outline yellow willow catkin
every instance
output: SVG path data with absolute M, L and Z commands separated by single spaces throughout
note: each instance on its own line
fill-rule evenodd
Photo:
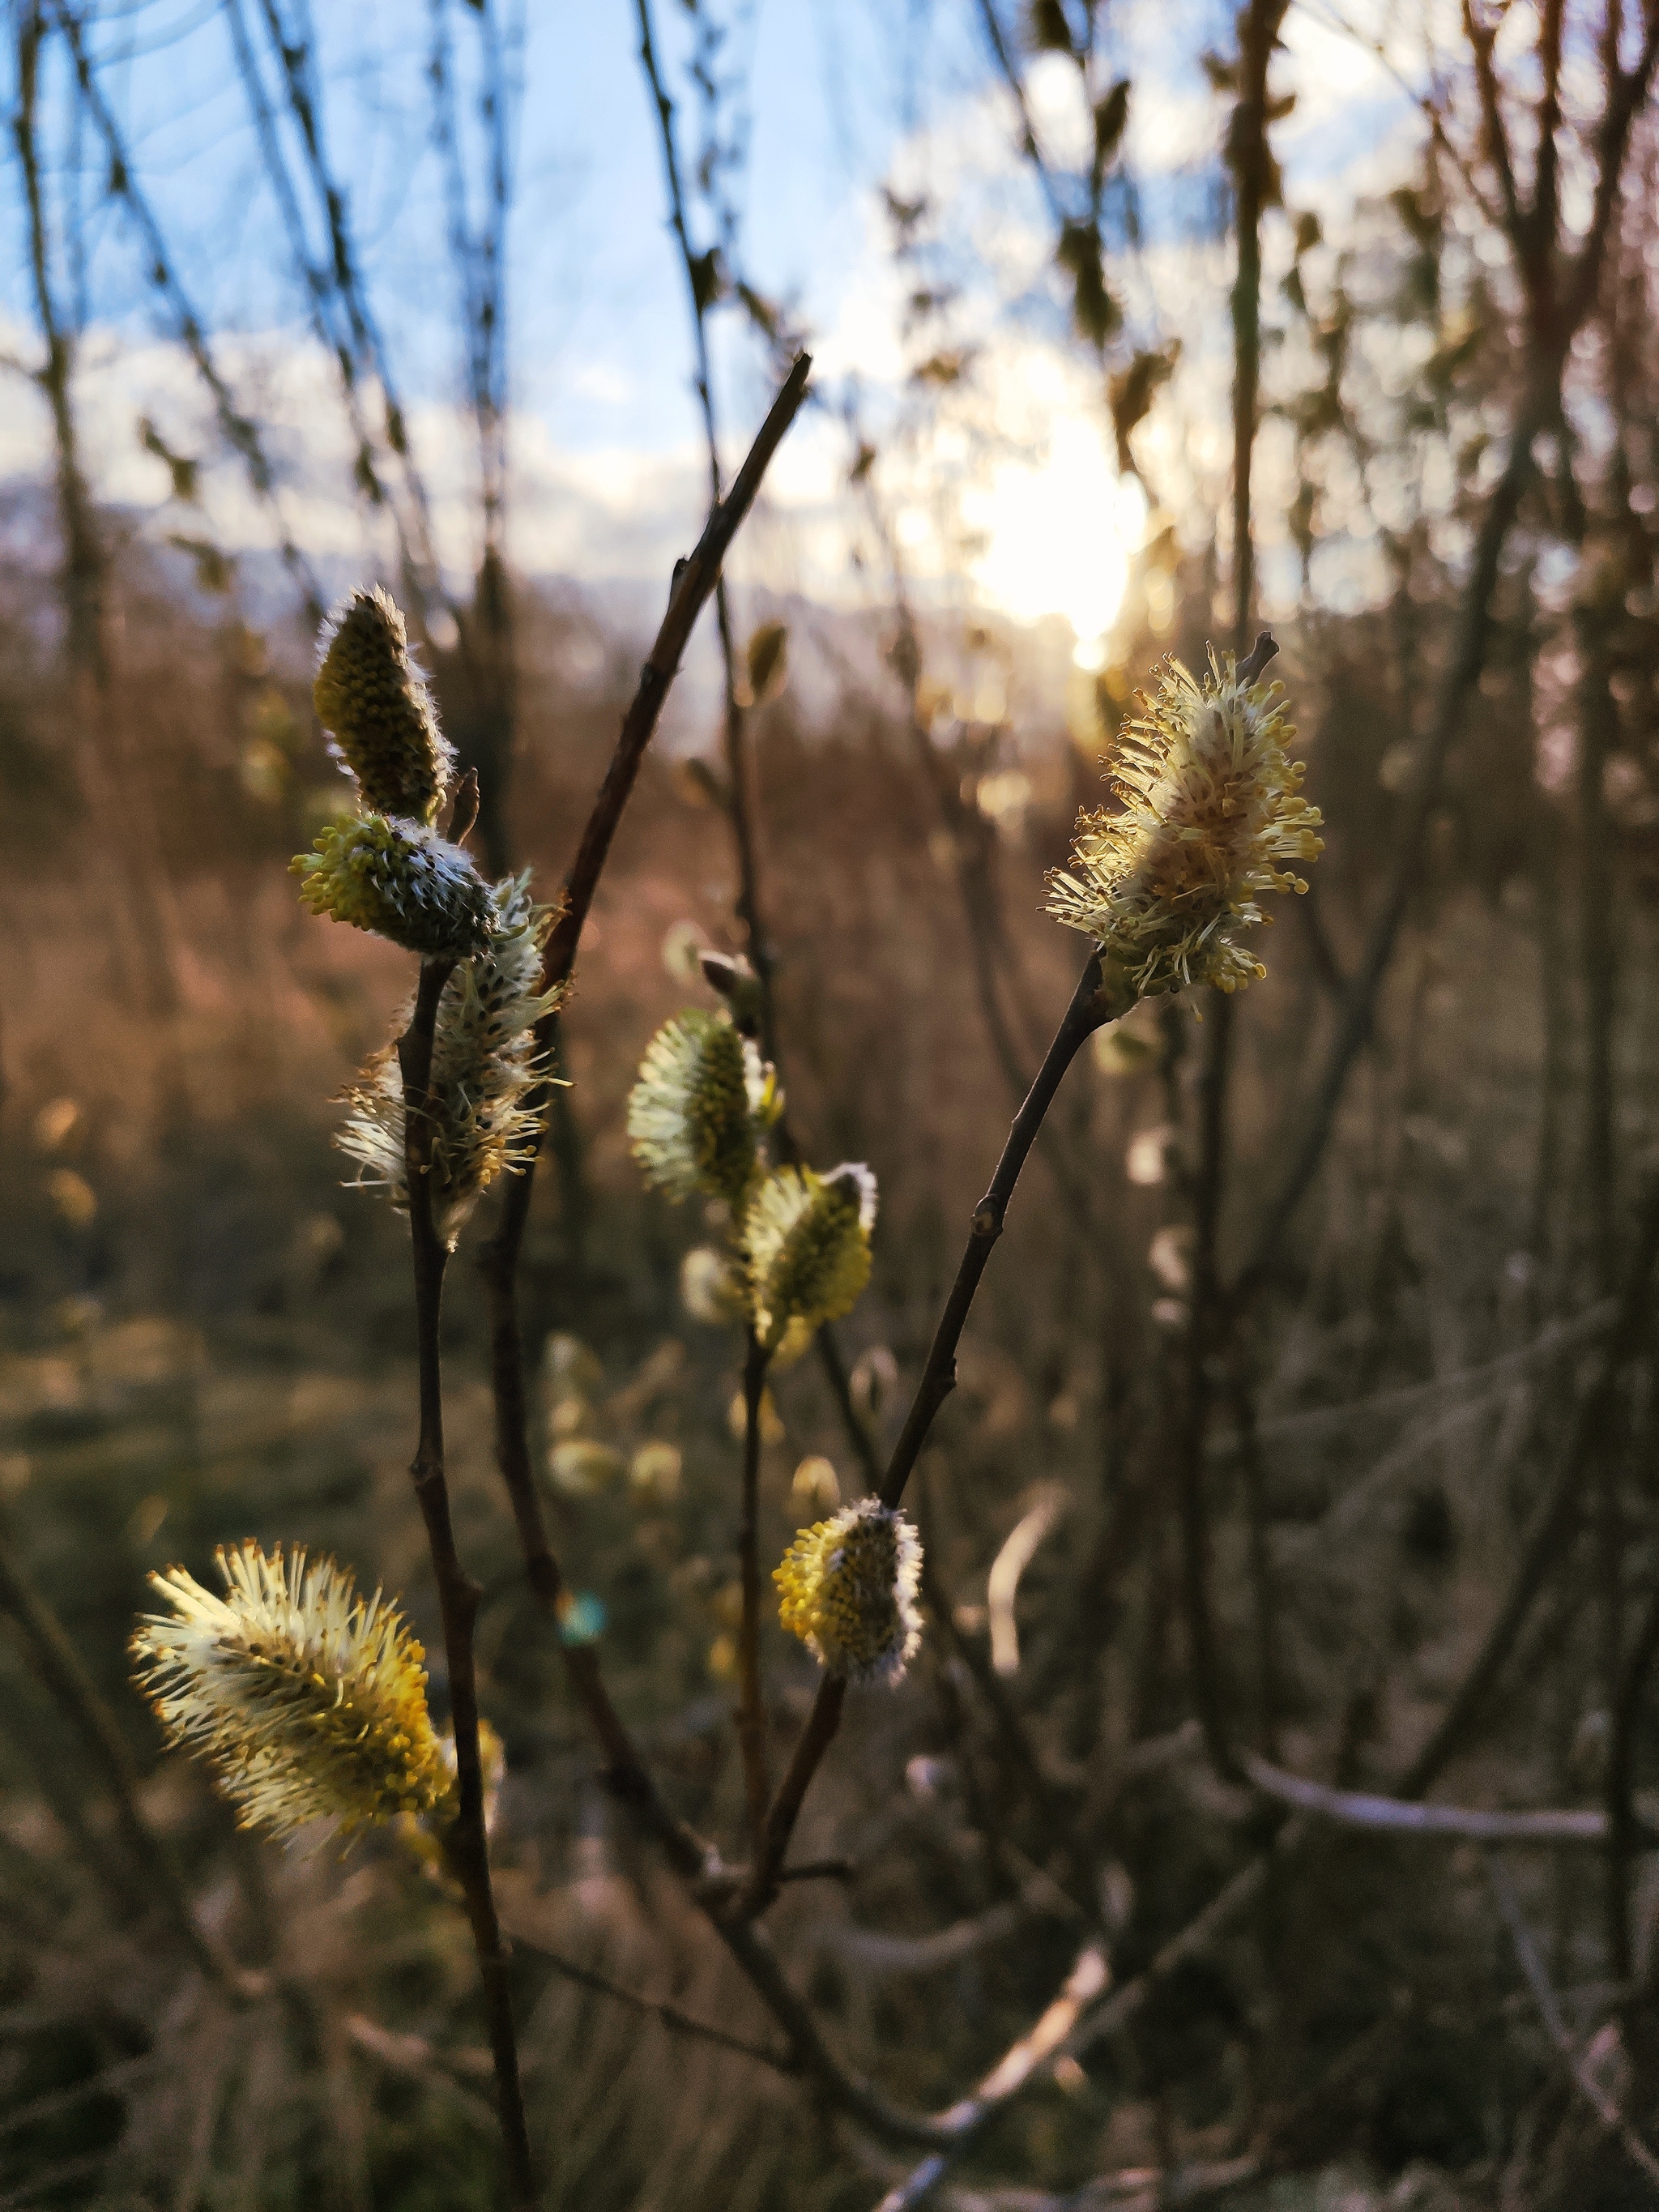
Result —
M 453 769 L 453 752 L 441 736 L 429 690 L 410 652 L 403 615 L 388 594 L 377 588 L 355 592 L 333 612 L 322 632 L 313 700 L 319 718 L 356 781 L 366 809 L 430 824 L 447 795 Z
M 488 948 L 459 966 L 445 984 L 437 1011 L 426 1109 L 429 1127 L 429 1176 L 434 1228 L 441 1242 L 451 1249 L 483 1193 L 501 1173 L 532 1158 L 542 1124 L 537 1095 L 546 1075 L 546 1057 L 537 1043 L 536 1025 L 562 996 L 562 988 L 543 990 L 543 954 L 556 910 L 532 901 L 528 872 L 495 885 L 492 896 L 495 921 Z M 358 1164 L 360 1184 L 385 1190 L 398 1210 L 406 1210 L 408 1195 L 403 1081 L 395 1042 L 375 1054 L 345 1101 L 351 1110 L 335 1141 Z M 407 1024 L 407 1009 L 394 1027 L 399 1034 Z
M 172 1741 L 207 1761 L 246 1826 L 260 1826 L 284 1838 L 319 1821 L 344 1836 L 402 1814 L 452 1814 L 454 1778 L 428 1715 L 422 1650 L 400 1613 L 378 1593 L 363 1599 L 349 1572 L 327 1559 L 308 1565 L 304 1550 L 266 1553 L 251 1541 L 216 1555 L 227 1595 L 216 1597 L 179 1566 L 149 1577 L 169 1611 L 142 1617 L 130 1644 L 136 1675 Z
M 805 1334 L 849 1311 L 869 1279 L 872 1237 L 877 1203 L 876 1179 L 868 1167 L 848 1163 L 822 1177 L 809 1169 L 787 1167 L 775 1170 L 755 1187 L 746 1206 L 739 1232 L 752 1325 L 763 1348 L 775 1352 L 793 1329 Z
M 754 1044 L 738 1033 L 727 1015 L 688 1009 L 658 1031 L 647 1050 L 628 1105 L 628 1129 L 635 1156 L 648 1181 L 678 1201 L 699 1194 L 738 1204 L 758 1170 L 760 1138 L 776 1116 L 780 1103 L 769 1067 L 763 1064 Z
M 1281 864 L 1318 857 L 1322 816 L 1298 795 L 1304 770 L 1285 751 L 1296 733 L 1281 712 L 1282 690 L 1276 682 L 1240 683 L 1234 655 L 1212 656 L 1201 684 L 1177 659 L 1165 663 L 1156 691 L 1121 734 L 1108 763 L 1108 778 L 1121 810 L 1080 814 L 1069 864 L 1050 874 L 1048 909 L 1055 918 L 1095 939 L 1109 975 L 1115 970 L 1138 996 L 1154 996 L 1201 983 L 1230 993 L 1267 972 L 1242 939 L 1246 930 L 1268 920 L 1259 902 L 1269 890 L 1305 891 L 1306 884 Z
M 896 1682 L 920 1644 L 921 1626 L 916 1600 L 921 1570 L 921 1539 L 903 1514 L 868 1496 L 799 1534 L 772 1577 L 781 1593 L 780 1623 L 807 1644 L 830 1673 L 855 1680 Z

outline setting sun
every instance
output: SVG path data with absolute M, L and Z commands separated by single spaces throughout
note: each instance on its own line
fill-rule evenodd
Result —
M 1136 481 L 1120 477 L 1105 443 L 1104 427 L 1082 413 L 1054 419 L 1042 451 L 1036 458 L 998 461 L 987 484 L 963 495 L 964 516 L 987 541 L 971 571 L 982 595 L 1000 610 L 1022 623 L 1062 615 L 1073 627 L 1079 665 L 1099 666 L 1104 659 L 1103 640 L 1117 614 L 1127 579 L 1130 558 L 1145 527 L 1146 501 Z

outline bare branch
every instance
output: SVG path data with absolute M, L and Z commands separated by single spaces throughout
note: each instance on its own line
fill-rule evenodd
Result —
M 423 961 L 414 1011 L 397 1048 L 404 1092 L 405 1155 L 419 1365 L 420 1433 L 410 1474 L 426 1529 L 442 1620 L 459 1805 L 443 1841 L 447 1860 L 464 1895 L 483 1981 L 510 2192 L 517 2212 L 533 2212 L 537 2196 L 523 2098 L 506 1946 L 502 1938 L 490 1877 L 473 1639 L 480 1589 L 461 1565 L 453 1534 L 446 1471 L 439 1331 L 446 1253 L 434 1226 L 430 1172 L 433 1123 L 427 1105 L 439 1004 L 454 963 Z
M 256 425 L 240 410 L 217 362 L 204 326 L 173 264 L 157 219 L 136 179 L 131 161 L 112 111 L 99 86 L 77 16 L 64 0 L 46 0 L 70 49 L 82 100 L 105 143 L 110 164 L 111 188 L 125 204 L 145 246 L 150 282 L 168 302 L 177 337 L 185 347 L 213 399 L 219 424 L 228 443 L 241 456 L 255 493 L 272 520 L 283 563 L 301 594 L 307 619 L 314 626 L 322 621 L 325 609 L 318 581 L 307 557 L 295 543 L 283 514 L 276 481 Z
M 1278 1767 L 1248 1752 L 1240 1756 L 1244 1774 L 1255 1787 L 1279 1803 L 1346 1826 L 1419 1837 L 1449 1837 L 1486 1843 L 1537 1845 L 1575 1844 L 1600 1846 L 1607 1843 L 1610 1826 L 1606 1813 L 1593 1808 L 1504 1812 L 1431 1804 L 1334 1789 Z
M 1483 1860 L 1494 1900 L 1508 1932 L 1541 2021 L 1573 2083 L 1608 2131 L 1616 2133 L 1626 2154 L 1659 2192 L 1659 2161 L 1579 2057 L 1566 2028 L 1541 1959 L 1529 1932 L 1508 1870 L 1496 1850 L 1483 1853 Z

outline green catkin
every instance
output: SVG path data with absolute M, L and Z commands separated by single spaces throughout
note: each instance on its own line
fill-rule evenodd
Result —
M 294 857 L 289 871 L 299 878 L 301 900 L 312 912 L 383 937 L 414 953 L 430 958 L 467 958 L 485 950 L 494 922 L 491 894 L 467 854 L 418 823 L 372 813 L 329 826 L 317 839 L 312 853 Z
M 322 653 L 313 691 L 317 714 L 359 786 L 364 805 L 373 811 L 431 824 L 447 795 L 453 769 L 453 753 L 441 736 L 430 694 L 410 653 L 404 617 L 388 594 L 378 587 L 354 592 L 331 617 L 322 635 Z
M 440 1239 L 451 1250 L 481 1194 L 501 1173 L 532 1158 L 542 1121 L 536 1101 L 547 1065 L 536 1037 L 536 1024 L 557 1003 L 562 990 L 543 990 L 543 954 L 556 909 L 532 901 L 527 873 L 497 884 L 492 894 L 495 923 L 487 950 L 458 966 L 446 984 L 437 1010 L 427 1107 L 434 1226 Z M 394 1042 L 375 1054 L 346 1100 L 350 1110 L 337 1142 L 360 1165 L 359 1182 L 386 1190 L 398 1210 L 406 1209 L 408 1197 L 403 1083 Z
M 775 1352 L 793 1329 L 806 1334 L 849 1311 L 868 1281 L 876 1200 L 875 1177 L 863 1164 L 847 1164 L 822 1177 L 809 1169 L 787 1167 L 773 1171 L 757 1188 L 746 1208 L 740 1232 L 752 1325 L 763 1348 Z
M 760 1137 L 778 1110 L 771 1075 L 755 1048 L 725 1016 L 690 1009 L 665 1025 L 651 1041 L 629 1102 L 628 1129 L 635 1158 L 650 1182 L 677 1201 L 699 1194 L 738 1206 L 758 1170 Z

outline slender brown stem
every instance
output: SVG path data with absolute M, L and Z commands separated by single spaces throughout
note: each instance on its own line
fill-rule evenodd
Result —
M 1096 1030 L 1127 1012 L 1133 1000 L 1124 985 L 1103 975 L 1099 955 L 1091 953 L 1026 1100 L 1016 1116 L 991 1182 L 973 1216 L 967 1243 L 906 1419 L 878 1494 L 888 1507 L 898 1506 L 934 1417 L 955 1386 L 957 1347 L 991 1252 L 1001 1234 L 1015 1186 L 1060 1081 L 1081 1047 Z M 784 1778 L 768 1812 L 762 1849 L 757 1854 L 744 1908 L 752 1914 L 769 1904 L 806 1791 L 839 1726 L 847 1687 L 843 1678 L 825 1674 Z
M 547 1962 L 560 1977 L 609 1997 L 639 2014 L 655 2018 L 672 2033 L 715 2045 L 785 2074 L 799 2073 L 800 2062 L 793 2054 L 748 2040 L 699 2019 L 671 2001 L 649 1998 L 549 1947 L 533 1936 L 519 1933 L 514 1940 L 523 1948 Z
M 1630 1979 L 1633 1959 L 1630 1907 L 1630 1867 L 1643 1828 L 1633 1807 L 1635 1737 L 1644 1692 L 1656 1659 L 1659 1657 L 1659 1590 L 1652 1595 L 1624 1666 L 1613 1708 L 1604 1788 L 1607 1849 L 1607 1933 L 1610 1972 L 1616 1982 Z
M 1213 994 L 1200 1087 L 1200 1161 L 1195 1194 L 1194 1252 L 1176 1473 L 1178 1512 L 1182 1540 L 1182 1591 L 1192 1692 L 1211 1759 L 1222 1774 L 1235 1772 L 1211 1595 L 1211 1544 L 1206 1496 L 1206 1450 L 1211 1402 L 1211 1362 L 1224 1326 L 1218 1289 L 1218 1237 L 1225 1171 L 1225 1109 L 1232 1018 L 1231 1000 L 1225 994 Z
M 1270 1275 L 1281 1240 L 1318 1170 L 1351 1070 L 1370 1033 L 1376 1000 L 1413 890 L 1427 830 L 1438 802 L 1442 773 L 1482 672 L 1502 555 L 1532 474 L 1534 439 L 1559 416 L 1561 379 L 1567 352 L 1596 295 L 1633 119 L 1659 66 L 1659 8 L 1648 0 L 1644 47 L 1634 68 L 1623 72 L 1610 60 L 1604 110 L 1596 137 L 1596 176 L 1587 236 L 1553 297 L 1547 337 L 1537 345 L 1534 373 L 1517 409 L 1506 465 L 1482 517 L 1461 603 L 1454 650 L 1446 668 L 1416 784 L 1411 795 L 1386 894 L 1351 986 L 1299 1144 L 1231 1292 L 1231 1304 L 1240 1306 L 1258 1293 Z
M 1644 1194 L 1616 1322 L 1602 1353 L 1596 1377 L 1582 1399 L 1554 1481 L 1536 1512 L 1510 1587 L 1443 1717 L 1397 1785 L 1395 1795 L 1409 1800 L 1425 1795 L 1465 1736 L 1498 1676 L 1540 1592 L 1566 1554 L 1581 1521 L 1585 1470 L 1606 1445 L 1620 1376 L 1640 1347 L 1646 1323 L 1653 1271 L 1659 1260 L 1659 1179 L 1654 1180 Z
M 1594 2069 L 1580 2057 L 1570 2033 L 1504 1862 L 1494 1850 L 1482 1854 L 1488 1881 L 1544 2027 L 1574 2084 L 1607 2130 L 1617 2134 L 1626 2153 L 1654 2187 L 1659 2188 L 1659 2160 L 1638 2135 Z
M 439 1332 L 446 1252 L 434 1225 L 430 1179 L 432 1127 L 427 1101 L 439 1004 L 453 963 L 423 962 L 413 1014 L 398 1048 L 404 1090 L 405 1151 L 418 1347 L 420 1430 L 410 1474 L 424 1522 L 438 1593 L 447 1668 L 459 1807 L 446 1836 L 447 1856 L 463 1894 L 480 1965 L 510 2192 L 515 2207 L 532 2212 L 536 2193 L 512 2007 L 507 1949 L 501 1935 L 490 1878 L 473 1640 L 480 1588 L 462 1566 L 453 1534 L 445 1464 Z
M 1259 1739 L 1266 1755 L 1273 1760 L 1279 1758 L 1277 1734 L 1280 1704 L 1277 1613 L 1267 1516 L 1266 1475 L 1256 1425 L 1255 1395 L 1249 1375 L 1241 1362 L 1236 1363 L 1231 1384 L 1232 1404 L 1238 1432 L 1240 1464 L 1243 1478 L 1248 1521 L 1249 1573 L 1256 1650 L 1256 1681 Z
M 933 1421 L 956 1384 L 956 1355 L 961 1334 L 992 1250 L 1002 1233 L 1016 1183 L 1061 1080 L 1080 1048 L 1095 1030 L 1125 1013 L 1133 1001 L 1125 985 L 1103 974 L 1100 957 L 1093 953 L 1086 963 L 1075 991 L 1024 1102 L 1016 1115 L 988 1188 L 973 1213 L 969 1238 L 906 1420 L 881 1485 L 881 1500 L 891 1508 L 898 1504 Z
M 1182 1544 L 1182 1590 L 1192 1692 L 1211 1760 L 1221 1774 L 1236 1775 L 1211 1591 L 1211 1540 L 1206 1495 L 1206 1449 L 1211 1408 L 1212 1364 L 1225 1355 L 1230 1319 L 1221 1291 L 1218 1243 L 1227 1162 L 1227 1106 L 1235 1024 L 1231 996 L 1212 992 L 1199 1093 L 1198 1162 L 1194 1192 L 1193 1261 L 1176 1482 Z M 1239 95 L 1229 135 L 1228 156 L 1235 183 L 1237 270 L 1231 302 L 1234 338 L 1232 514 L 1233 649 L 1242 678 L 1274 650 L 1266 633 L 1247 660 L 1245 653 L 1255 593 L 1252 483 L 1260 381 L 1261 223 L 1272 170 L 1267 131 L 1267 79 L 1271 57 L 1285 11 L 1285 0 L 1251 0 L 1240 18 Z
M 767 467 L 805 398 L 811 359 L 803 353 L 790 371 L 726 500 L 714 505 L 696 549 L 677 571 L 670 601 L 564 884 L 560 912 L 545 957 L 544 981 L 549 988 L 569 981 L 586 921 L 617 830 L 696 621 L 711 594 L 726 552 L 751 506 Z M 556 1598 L 560 1577 L 547 1537 L 530 1455 L 517 1292 L 518 1266 L 533 1195 L 534 1159 L 507 1179 L 495 1234 L 478 1255 L 488 1289 L 497 1455 L 533 1585 L 549 1605 Z M 540 1025 L 541 1042 L 550 1053 L 556 1038 L 556 1012 Z
M 1204 1475 L 1212 1363 L 1224 1353 L 1227 1318 L 1220 1295 L 1218 1244 L 1227 1160 L 1227 1104 L 1234 1025 L 1232 997 L 1212 992 L 1199 1096 L 1199 1154 L 1194 1209 L 1194 1249 L 1177 1476 L 1183 1607 L 1194 1698 L 1212 1763 L 1224 1774 L 1235 1771 L 1211 1592 L 1211 1543 Z M 1234 344 L 1232 522 L 1233 648 L 1241 679 L 1259 676 L 1275 649 L 1267 633 L 1246 657 L 1255 585 L 1251 484 L 1260 379 L 1261 222 L 1270 174 L 1267 113 L 1268 67 L 1286 0 L 1251 0 L 1241 18 L 1240 84 L 1227 148 L 1235 182 L 1237 267 L 1231 300 Z
M 744 948 L 758 981 L 761 1043 L 766 1058 L 779 1064 L 773 956 L 763 919 L 757 842 L 753 821 L 752 763 L 746 739 L 746 718 L 739 694 L 736 642 L 724 577 L 716 585 L 714 597 L 724 680 L 724 747 L 726 773 L 726 801 L 738 872 L 737 916 L 744 932 Z M 711 495 L 716 502 L 721 496 L 722 475 L 708 335 L 708 261 L 693 248 L 675 137 L 673 101 L 666 91 L 657 60 L 649 0 L 635 0 L 641 58 L 659 128 L 671 221 L 685 276 L 696 355 L 696 386 L 702 417 Z
M 757 1859 L 761 1851 L 770 1788 L 767 1748 L 767 1727 L 759 1650 L 762 1591 L 759 1553 L 759 1477 L 762 1407 L 770 1357 L 751 1328 L 747 1335 L 743 1383 L 744 1418 L 742 1504 L 739 1544 L 742 1609 L 739 1654 L 739 1698 L 737 1723 L 744 1769 L 746 1802 L 751 1854 Z

